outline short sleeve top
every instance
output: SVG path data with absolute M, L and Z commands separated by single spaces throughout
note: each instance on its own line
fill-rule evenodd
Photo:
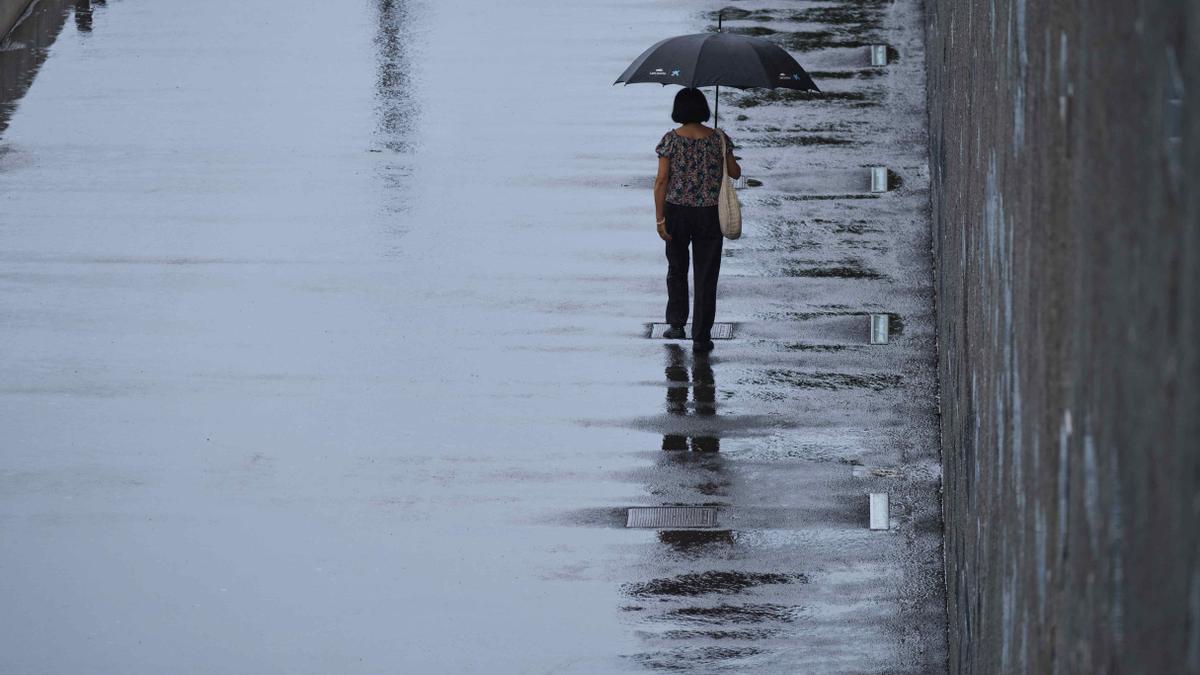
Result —
M 717 205 L 723 173 L 720 136 L 724 131 L 716 132 L 705 138 L 693 139 L 681 136 L 673 130 L 664 135 L 656 148 L 657 156 L 669 159 L 670 171 L 666 197 L 666 201 L 677 205 L 705 207 Z M 726 134 L 726 152 L 732 154 L 733 143 Z

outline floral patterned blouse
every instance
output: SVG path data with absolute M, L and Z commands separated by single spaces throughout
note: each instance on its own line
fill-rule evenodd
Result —
M 681 136 L 673 130 L 666 133 L 656 147 L 656 152 L 659 157 L 669 158 L 670 173 L 666 197 L 667 202 L 683 206 L 706 207 L 717 205 L 722 177 L 721 141 L 719 135 L 722 131 L 701 139 L 693 139 Z M 732 154 L 733 143 L 726 135 L 726 152 Z

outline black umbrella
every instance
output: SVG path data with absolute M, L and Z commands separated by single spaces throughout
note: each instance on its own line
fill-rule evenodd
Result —
M 719 113 L 719 87 L 723 85 L 738 88 L 785 88 L 799 90 L 820 91 L 811 78 L 789 53 L 769 40 L 735 34 L 718 32 L 677 36 L 660 41 L 642 53 L 614 83 L 643 83 L 676 84 L 686 87 L 717 86 L 717 109 Z

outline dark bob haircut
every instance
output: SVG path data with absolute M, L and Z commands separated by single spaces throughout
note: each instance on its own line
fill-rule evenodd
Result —
M 675 122 L 680 124 L 705 122 L 710 119 L 710 111 L 705 95 L 697 88 L 683 88 L 676 94 L 671 117 Z

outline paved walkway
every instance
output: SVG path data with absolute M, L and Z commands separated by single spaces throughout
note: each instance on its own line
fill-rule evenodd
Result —
M 42 0 L 36 22 L 0 53 L 6 85 L 38 69 L 28 93 L 0 111 L 9 126 L 0 133 L 0 421 L 3 437 L 0 496 L 0 671 L 100 673 L 683 672 L 932 672 L 945 668 L 921 19 L 917 2 L 742 2 L 725 26 L 769 35 L 790 47 L 828 93 L 810 98 L 730 92 L 720 108 L 754 186 L 745 188 L 746 238 L 725 248 L 718 319 L 735 323 L 735 335 L 706 360 L 644 333 L 662 313 L 665 261 L 654 232 L 648 182 L 674 90 L 607 86 L 647 44 L 714 24 L 703 3 L 565 3 L 300 2 L 279 6 L 233 0 L 83 3 Z M 630 506 L 707 505 L 718 508 L 717 527 L 689 532 L 624 528 Z M 867 492 L 890 494 L 890 531 L 868 531 Z M 889 344 L 867 345 L 869 313 L 890 314 Z M 891 192 L 869 193 L 871 165 L 892 170 Z M 871 68 L 867 43 L 890 44 L 892 63 Z

